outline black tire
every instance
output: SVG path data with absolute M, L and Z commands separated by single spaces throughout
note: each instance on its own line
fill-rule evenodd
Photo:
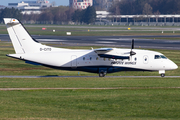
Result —
M 99 77 L 105 77 L 105 76 L 104 72 L 100 72 L 99 75 Z
M 161 74 L 161 77 L 165 77 L 165 74 Z

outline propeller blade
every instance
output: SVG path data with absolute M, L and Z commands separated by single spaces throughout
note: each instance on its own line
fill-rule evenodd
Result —
M 131 48 L 131 50 L 134 49 L 134 39 L 132 39 Z
M 136 54 L 136 53 L 131 50 L 134 49 L 134 39 L 132 39 L 132 41 L 131 45 L 132 43 L 131 47 L 130 56 L 132 56 Z

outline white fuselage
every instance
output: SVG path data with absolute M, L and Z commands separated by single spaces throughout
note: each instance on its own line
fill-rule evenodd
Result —
M 134 49 L 133 51 L 137 54 L 132 56 L 128 59 L 123 59 L 125 60 L 117 59 L 103 58 L 98 56 L 94 51 L 95 50 L 75 50 L 65 49 L 65 50 L 50 52 L 52 51 L 46 52 L 31 53 L 23 54 L 15 54 L 10 56 L 12 57 L 19 58 L 23 60 L 41 64 L 42 65 L 59 69 L 76 70 L 80 70 L 90 72 L 99 73 L 99 68 L 103 68 L 104 69 L 109 73 L 120 71 L 161 71 L 172 70 L 177 68 L 177 65 L 175 64 L 170 60 L 166 58 L 161 58 L 155 59 L 156 54 L 157 55 L 161 55 L 163 54 L 157 52 L 145 50 L 140 50 Z M 114 48 L 114 51 L 109 54 L 112 54 L 121 55 L 131 50 L 129 49 L 118 49 Z

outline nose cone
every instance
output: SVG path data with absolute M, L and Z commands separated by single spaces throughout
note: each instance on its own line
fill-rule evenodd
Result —
M 174 63 L 172 67 L 172 69 L 177 69 L 179 67 Z
M 178 67 L 175 63 L 171 61 L 170 66 L 171 70 L 172 68 L 173 70 L 178 68 Z
M 178 66 L 172 61 L 168 59 L 166 62 L 166 65 L 165 66 L 166 70 L 174 70 L 178 68 Z

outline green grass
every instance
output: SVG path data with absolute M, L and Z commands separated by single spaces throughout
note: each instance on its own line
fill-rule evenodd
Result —
M 167 119 L 179 119 L 180 93 L 179 89 L 167 88 L 170 87 L 179 87 L 180 82 L 178 78 L 48 78 L 26 79 L 8 78 L 0 79 L 0 88 L 17 88 L 21 87 L 26 88 L 69 88 L 94 88 L 127 87 L 123 89 L 107 90 L 92 90 L 88 89 L 74 90 L 29 90 L 21 91 L 23 90 L 13 91 L 0 91 L 0 119 L 35 119 L 39 120 L 46 119 L 50 120 L 57 119 L 67 119 L 71 120 L 78 119 L 82 120 L 87 119 L 109 120 L 112 119 L 132 119 L 137 120 L 148 119 L 146 120 L 156 119 L 160 120 Z M 165 87 L 153 89 L 148 87 Z M 130 89 L 133 87 L 140 87 L 137 89 Z
M 110 31 L 112 30 L 106 31 L 92 31 L 96 29 L 87 29 L 81 28 L 77 30 L 77 28 L 49 28 L 47 30 L 43 31 L 42 32 L 41 28 L 27 28 L 27 30 L 31 33 L 29 34 L 38 35 L 53 35 L 62 36 L 66 36 L 66 32 L 71 32 L 72 36 L 115 36 L 128 35 L 179 35 L 180 33 L 180 31 L 176 31 L 176 33 L 174 33 L 171 31 L 164 31 L 164 33 L 162 34 L 162 31 L 161 30 L 157 31 L 151 31 L 141 30 L 143 31 L 136 30 L 132 30 L 126 31 L 128 30 L 116 31 Z M 56 30 L 56 32 L 52 32 L 53 30 L 54 29 Z M 100 30 L 105 30 L 103 29 L 97 29 Z M 117 30 L 116 28 L 115 30 Z M 89 30 L 91 31 L 88 31 Z
M 132 119 L 136 120 L 149 119 L 157 119 L 161 120 L 166 119 L 179 119 L 180 115 L 179 114 L 180 108 L 177 106 L 180 106 L 180 94 L 179 90 L 175 89 L 158 89 L 154 90 L 148 89 L 142 90 L 137 90 L 41 90 L 19 91 L 1 91 L 0 98 L 1 103 L 0 110 L 0 115 L 1 119 L 49 119 L 67 119 L 71 120 L 78 119 L 82 120 L 87 119 L 109 120 L 110 119 Z
M 114 87 L 112 88 L 125 87 L 129 88 L 134 87 L 141 87 L 145 88 L 152 87 L 179 87 L 180 80 L 179 82 L 179 80 L 180 78 L 97 78 L 90 78 L 86 77 L 88 78 L 33 78 L 35 79 L 27 78 L 12 78 L 14 79 L 6 78 L 0 79 L 0 88 L 109 88 Z
M 75 25 L 75 28 L 69 28 L 65 26 L 60 26 L 60 27 L 52 25 L 51 26 L 47 25 L 47 29 L 46 30 L 42 30 L 43 25 L 35 25 L 37 26 L 31 25 L 27 25 L 26 27 L 30 34 L 35 35 L 51 35 L 62 36 L 66 36 L 66 32 L 71 32 L 72 34 L 72 36 L 116 36 L 127 35 L 179 35 L 180 33 L 180 31 L 175 31 L 175 33 L 174 34 L 172 30 L 167 31 L 169 30 L 164 31 L 164 33 L 162 34 L 162 30 L 161 27 L 157 27 L 159 28 L 158 31 L 149 31 L 149 29 L 153 30 L 153 27 L 146 27 L 146 26 L 139 29 L 135 27 L 129 27 L 132 28 L 132 29 L 128 31 L 129 26 L 114 27 L 110 27 L 110 28 L 102 26 L 97 26 L 101 28 L 92 28 L 95 26 L 84 26 L 86 27 L 87 28 L 83 28 L 84 27 L 83 25 L 82 28 L 79 28 L 78 29 Z M 5 25 L 4 26 L 0 26 L 0 34 L 7 34 L 7 31 Z M 56 30 L 56 32 L 53 32 L 53 30 Z M 95 27 L 97 27 L 96 25 Z M 156 26 L 155 28 L 157 28 Z M 142 29 L 143 28 L 145 29 Z
M 16 120 L 51 120 L 62 119 L 71 120 L 78 119 L 82 120 L 86 119 L 109 120 L 119 119 L 138 120 L 150 120 L 179 119 L 180 93 L 179 89 L 167 88 L 170 87 L 179 87 L 180 83 L 179 78 L 44 78 L 30 79 L 4 78 L 0 78 L 0 88 L 17 88 L 21 87 L 26 88 L 61 88 L 92 88 L 99 87 L 97 88 L 122 87 L 127 87 L 123 89 L 107 90 L 92 90 L 88 89 L 74 90 L 29 90 L 21 91 L 23 90 L 13 91 L 0 91 L 0 119 L 7 120 L 5 119 Z M 154 89 L 148 87 L 150 87 L 165 87 Z M 140 87 L 137 89 L 130 89 L 133 87 Z

